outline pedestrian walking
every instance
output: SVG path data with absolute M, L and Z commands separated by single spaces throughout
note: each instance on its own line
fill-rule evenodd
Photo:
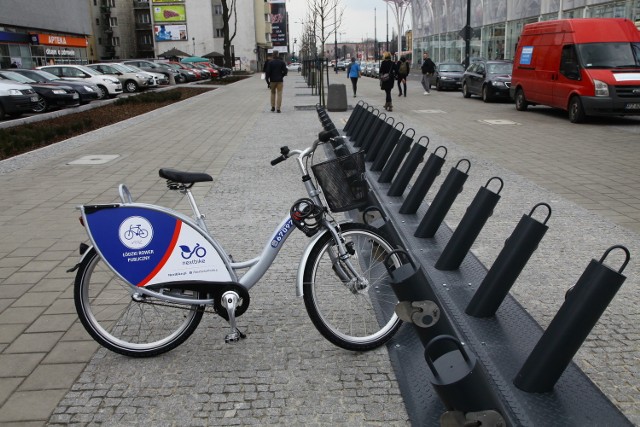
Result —
M 279 52 L 274 50 L 272 55 L 272 59 L 268 62 L 265 71 L 265 77 L 269 83 L 271 92 L 270 103 L 271 101 L 271 111 L 277 111 L 277 113 L 281 113 L 282 96 L 284 78 L 287 74 L 287 68 L 285 62 L 279 58 Z
M 356 62 L 355 57 L 351 57 L 351 62 L 347 68 L 347 77 L 351 80 L 353 92 L 353 97 L 356 98 L 358 80 L 361 76 L 361 69 L 360 64 Z
M 268 90 L 269 88 L 270 90 L 270 83 L 266 75 L 266 72 L 267 66 L 270 60 L 271 59 L 267 58 L 264 63 L 263 68 L 263 73 L 262 77 L 266 82 Z
M 421 82 L 422 85 L 425 91 L 424 95 L 430 95 L 431 75 L 432 77 L 435 71 L 435 64 L 429 57 L 429 53 L 424 51 L 423 56 L 423 62 L 421 67 L 421 71 L 423 76 Z
M 407 94 L 407 86 L 406 79 L 409 74 L 410 70 L 409 64 L 404 56 L 401 56 L 400 60 L 398 63 L 398 75 L 397 80 L 398 84 L 399 96 L 403 96 L 403 87 L 404 89 L 404 98 Z
M 381 63 L 379 71 L 380 77 L 379 76 L 381 89 L 385 91 L 386 95 L 384 108 L 388 111 L 392 111 L 392 103 L 391 92 L 395 84 L 395 80 L 397 75 L 397 68 L 395 64 L 391 59 L 391 54 L 388 52 L 383 52 L 383 60 Z

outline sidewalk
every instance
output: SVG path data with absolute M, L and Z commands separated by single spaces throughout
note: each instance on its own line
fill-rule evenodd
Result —
M 234 345 L 225 344 L 226 322 L 207 315 L 194 335 L 179 348 L 153 359 L 129 359 L 97 347 L 79 323 L 73 303 L 73 275 L 65 271 L 77 262 L 77 244 L 88 239 L 77 219 L 76 204 L 117 202 L 117 184 L 126 182 L 135 200 L 188 210 L 157 176 L 157 169 L 164 166 L 210 173 L 214 184 L 197 185 L 194 190 L 212 232 L 237 260 L 255 257 L 291 203 L 304 194 L 294 163 L 285 162 L 272 169 L 268 162 L 278 155 L 280 146 L 306 147 L 321 130 L 315 110 L 306 109 L 317 102 L 299 76 L 292 72 L 285 83 L 282 114 L 271 113 L 265 84 L 258 76 L 1 164 L 3 211 L 0 217 L 0 352 L 0 424 L 35 425 L 102 422 L 108 425 L 409 425 L 406 412 L 385 348 L 362 354 L 342 351 L 322 338 L 308 319 L 302 300 L 295 297 L 295 278 L 299 257 L 308 241 L 300 232 L 292 236 L 269 272 L 251 292 L 251 307 L 238 321 L 249 337 Z M 539 323 L 546 326 L 557 309 L 567 288 L 573 285 L 591 258 L 617 242 L 628 246 L 633 255 L 640 253 L 639 236 L 548 191 L 465 146 L 451 142 L 443 127 L 439 136 L 424 118 L 425 98 L 415 96 L 394 104 L 394 117 L 433 139 L 429 151 L 443 143 L 449 151 L 446 169 L 463 156 L 470 159 L 474 169 L 448 221 L 453 228 L 478 187 L 485 184 L 488 176 L 499 175 L 508 183 L 500 206 L 473 250 L 489 266 L 520 216 L 539 200 L 551 201 L 554 207 L 553 222 L 543 243 L 514 289 L 514 294 Z M 577 356 L 577 362 L 634 423 L 640 422 L 638 391 L 638 263 L 632 260 L 625 273 L 629 278 Z M 362 79 L 358 94 L 375 103 L 383 96 L 373 79 Z M 104 164 L 69 165 L 82 156 L 118 155 Z M 329 114 L 339 128 L 351 112 Z M 546 129 L 533 129 L 534 137 L 544 135 Z

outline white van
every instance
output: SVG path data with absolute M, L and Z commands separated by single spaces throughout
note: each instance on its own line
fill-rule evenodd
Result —
M 45 70 L 65 80 L 85 81 L 89 81 L 97 85 L 100 91 L 98 100 L 107 97 L 114 98 L 123 92 L 123 88 L 121 83 L 116 77 L 104 74 L 91 68 L 81 65 L 64 64 L 66 65 L 53 65 L 37 67 L 39 69 Z

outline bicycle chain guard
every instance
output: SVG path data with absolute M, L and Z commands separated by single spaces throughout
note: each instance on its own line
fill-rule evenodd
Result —
M 320 206 L 315 205 L 311 199 L 303 198 L 294 203 L 290 211 L 291 218 L 294 225 L 309 237 L 313 236 L 320 229 L 322 216 L 324 212 Z

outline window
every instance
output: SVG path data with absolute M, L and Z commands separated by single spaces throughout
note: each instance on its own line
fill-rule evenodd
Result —
M 219 28 L 215 29 L 215 37 L 224 37 L 224 33 L 222 28 Z
M 151 23 L 150 16 L 149 14 L 139 14 L 137 17 L 137 22 L 139 23 L 143 23 L 147 24 Z
M 120 38 L 118 37 L 112 37 L 111 40 L 111 45 L 114 46 L 120 46 Z
M 561 57 L 560 69 L 560 73 L 569 79 L 576 80 L 580 80 L 580 71 L 577 58 L 575 47 L 574 45 L 565 45 L 562 50 Z
M 100 24 L 100 20 L 101 19 L 97 18 L 96 18 L 95 22 L 96 20 L 96 25 L 99 26 Z
M 214 5 L 214 15 L 221 15 L 223 14 L 223 10 L 222 5 Z
M 153 39 L 151 35 L 146 35 L 146 34 L 141 37 L 141 44 L 146 45 L 150 45 L 153 43 Z
M 116 27 L 118 26 L 118 22 L 117 17 L 113 17 L 109 18 L 109 23 L 110 27 Z
M 116 1 L 114 0 L 107 0 L 106 2 L 109 7 L 116 7 Z

